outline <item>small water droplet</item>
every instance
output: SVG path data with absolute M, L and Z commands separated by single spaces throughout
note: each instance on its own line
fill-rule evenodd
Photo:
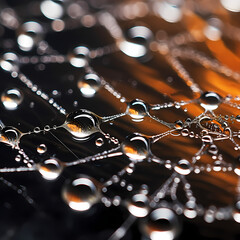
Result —
M 138 121 L 142 121 L 144 117 L 148 114 L 149 108 L 148 104 L 147 104 L 141 100 L 137 99 L 136 99 L 128 103 L 127 111 L 126 109 L 127 114 L 131 116 L 134 120 Z
M 143 194 L 135 194 L 132 198 L 127 204 L 128 211 L 134 216 L 137 217 L 145 217 L 149 213 L 148 200 L 147 196 Z
M 45 144 L 40 144 L 37 148 L 37 152 L 40 154 L 42 154 L 46 152 L 47 150 L 47 148 Z
M 86 67 L 88 65 L 89 57 L 89 52 L 90 52 L 88 48 L 84 46 L 79 46 L 75 48 L 74 48 L 72 53 L 69 54 L 68 57 L 70 64 L 75 67 L 79 68 Z
M 99 201 L 100 197 L 100 194 L 98 188 L 98 183 L 94 179 L 87 177 L 80 177 L 72 181 L 68 181 L 65 185 L 62 192 L 63 198 L 70 208 L 77 211 L 85 211 L 91 208 L 92 205 Z
M 89 138 L 93 133 L 99 132 L 100 117 L 99 117 L 93 113 L 87 110 L 82 109 L 77 111 L 76 111 L 69 114 L 66 118 L 66 120 L 63 126 L 66 130 L 72 134 L 77 140 L 85 140 Z
M 148 156 L 150 152 L 149 143 L 148 139 L 147 139 L 143 136 L 141 134 L 135 133 L 133 134 L 128 136 L 123 142 L 121 147 L 124 154 L 129 157 L 130 160 L 135 161 L 141 162 L 142 161 Z
M 211 111 L 217 109 L 219 105 L 222 101 L 222 97 L 216 93 L 214 92 L 204 92 L 201 96 L 199 100 L 200 100 L 200 105 L 207 111 Z
M 6 143 L 8 145 L 12 146 L 13 148 L 17 146 L 18 146 L 20 139 L 22 135 L 20 131 L 17 129 L 13 127 L 4 127 L 4 128 L 0 130 L 0 142 Z
M 16 89 L 8 89 L 3 92 L 1 96 L 1 100 L 4 106 L 7 110 L 16 110 L 21 103 L 22 103 L 23 99 L 23 95 L 20 90 Z
M 95 143 L 97 147 L 101 147 L 104 143 L 104 142 L 103 138 L 100 138 L 96 139 Z
M 44 160 L 44 161 L 38 164 L 38 169 L 44 179 L 49 180 L 54 180 L 58 178 L 61 173 L 63 169 L 63 166 L 59 160 L 55 158 L 51 158 L 51 159 Z
M 78 87 L 80 91 L 84 97 L 93 97 L 95 94 L 99 89 L 101 85 L 101 81 L 99 77 L 95 74 L 91 74 L 93 73 L 85 75 L 82 79 L 81 78 L 78 82 Z
M 190 162 L 184 159 L 183 159 L 181 160 L 180 160 L 176 166 L 175 165 L 174 170 L 178 173 L 182 175 L 186 175 L 190 174 L 190 173 L 192 169 L 191 164 L 189 163 Z

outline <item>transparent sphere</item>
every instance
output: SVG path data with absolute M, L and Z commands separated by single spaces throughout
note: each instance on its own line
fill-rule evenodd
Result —
M 141 100 L 137 99 L 136 99 L 128 103 L 127 110 L 126 109 L 127 114 L 131 116 L 134 120 L 140 121 L 148 114 L 149 108 L 148 104 L 147 104 Z
M 220 0 L 220 1 L 224 8 L 230 11 L 235 12 L 240 12 L 240 1 L 238 0 Z
M 200 105 L 207 111 L 211 111 L 217 109 L 219 105 L 222 101 L 222 97 L 216 93 L 214 92 L 205 92 L 201 95 L 200 100 Z
M 184 159 L 180 160 L 174 168 L 174 170 L 178 173 L 182 175 L 186 175 L 190 174 L 190 173 L 192 169 L 192 167 L 188 160 L 187 160 Z
M 101 81 L 99 77 L 95 74 L 91 74 L 93 73 L 83 76 L 85 77 L 81 79 L 78 82 L 78 87 L 80 91 L 84 97 L 93 97 L 97 91 L 98 91 L 101 86 Z
M 151 212 L 151 214 L 149 215 L 147 220 L 143 222 L 142 231 L 143 229 L 144 234 L 152 240 L 161 240 L 159 239 L 168 240 L 172 240 L 176 238 L 180 231 L 180 225 L 177 217 L 175 213 L 171 210 L 167 208 L 158 208 Z
M 238 223 L 240 223 L 240 201 L 237 201 L 235 204 L 233 209 L 232 212 L 233 219 Z
M 44 179 L 49 180 L 54 180 L 58 178 L 62 172 L 63 170 L 63 166 L 61 162 L 57 159 L 56 158 L 52 158 L 50 159 L 44 160 L 44 161 L 38 164 L 38 169 Z
M 149 140 L 140 134 L 136 133 L 129 135 L 123 142 L 121 146 L 122 150 L 122 151 L 125 155 L 129 157 L 129 159 L 133 161 L 140 162 L 147 158 L 150 152 Z
M 22 135 L 20 131 L 17 129 L 13 127 L 9 127 L 7 126 L 0 130 L 0 142 L 7 143 L 5 144 L 9 145 L 14 148 L 14 147 L 18 146 L 19 142 L 20 139 Z
M 17 41 L 20 49 L 24 51 L 29 51 L 37 44 L 42 40 L 43 34 L 43 30 L 42 26 L 38 23 L 33 21 L 29 21 L 20 26 L 19 30 L 18 31 Z
M 11 52 L 8 52 L 4 54 L 3 55 L 0 60 L 0 65 L 3 70 L 10 72 L 17 71 L 18 69 L 18 62 L 19 60 L 16 54 Z
M 141 217 L 145 217 L 149 213 L 148 200 L 147 196 L 143 194 L 135 194 L 129 202 L 128 200 L 127 206 L 128 210 L 133 216 L 141 218 Z
M 89 177 L 82 176 L 72 181 L 67 181 L 63 188 L 62 194 L 64 201 L 68 204 L 71 209 L 78 211 L 85 211 L 91 208 L 92 205 L 98 202 L 100 198 L 100 194 L 98 188 L 98 183 L 93 179 Z
M 41 2 L 40 7 L 42 14 L 49 19 L 56 20 L 54 19 L 58 19 L 62 17 L 64 13 L 64 9 L 62 5 L 63 1 L 59 0 L 58 1 L 54 0 L 46 0 Z
M 20 90 L 16 89 L 8 89 L 3 92 L 1 96 L 1 101 L 5 108 L 5 109 L 10 110 L 16 110 L 21 103 L 22 103 L 23 99 L 23 95 Z
M 126 36 L 127 40 L 122 40 L 124 41 L 119 42 L 119 47 L 122 52 L 127 55 L 131 57 L 138 58 L 145 56 L 148 52 L 148 48 L 149 44 L 153 38 L 153 35 L 150 29 L 144 26 L 135 26 L 127 30 Z
M 197 216 L 196 203 L 193 201 L 188 201 L 186 204 L 185 209 L 184 207 L 184 212 L 183 212 L 186 217 L 190 219 L 192 219 L 196 217 Z
M 45 144 L 40 144 L 37 148 L 37 152 L 40 154 L 44 154 L 47 150 L 47 148 Z
M 84 46 L 77 46 L 79 47 L 74 48 L 72 52 L 68 54 L 68 58 L 71 65 L 78 68 L 82 68 L 87 66 L 88 64 L 89 58 L 89 54 L 90 52 L 88 48 Z
M 67 115 L 65 123 L 63 125 L 64 128 L 73 135 L 73 137 L 77 139 L 78 140 L 84 140 L 88 139 L 91 135 L 97 132 L 99 132 L 100 128 L 99 127 L 100 119 L 98 116 L 91 112 L 87 110 L 82 109 L 71 113 Z

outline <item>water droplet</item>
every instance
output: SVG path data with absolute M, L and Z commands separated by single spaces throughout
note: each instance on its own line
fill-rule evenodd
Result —
M 236 222 L 240 223 L 240 201 L 237 201 L 235 205 L 234 204 L 233 213 L 232 211 L 233 218 Z
M 147 104 L 141 100 L 137 99 L 135 99 L 129 103 L 126 111 L 128 115 L 130 115 L 133 119 L 138 121 L 142 121 L 144 117 L 148 114 L 149 107 L 148 104 Z
M 216 145 L 213 144 L 209 146 L 208 151 L 210 154 L 216 155 L 218 153 L 218 149 Z
M 97 147 L 101 147 L 104 143 L 104 142 L 103 138 L 100 138 L 96 139 L 95 143 Z
M 208 20 L 208 24 L 204 29 L 204 33 L 207 38 L 213 41 L 217 41 L 217 40 L 221 39 L 222 35 L 222 23 L 219 19 L 215 18 L 212 18 Z
M 205 92 L 201 95 L 200 100 L 200 105 L 207 111 L 211 111 L 217 109 L 219 105 L 222 101 L 222 97 L 216 93 L 214 92 Z
M 175 120 L 175 127 L 174 125 L 175 129 L 180 130 L 183 128 L 183 122 L 181 120 L 177 120 L 176 122 Z
M 6 143 L 8 145 L 12 146 L 13 148 L 17 146 L 21 137 L 21 132 L 17 129 L 13 127 L 5 127 L 1 130 L 0 131 L 0 142 Z
M 92 205 L 99 201 L 100 197 L 100 194 L 98 190 L 98 183 L 94 179 L 87 177 L 80 177 L 72 181 L 68 181 L 65 185 L 62 192 L 63 198 L 70 208 L 77 211 L 85 211 L 91 208 Z
M 127 40 L 124 40 L 119 43 L 119 47 L 122 52 L 127 55 L 131 57 L 137 58 L 146 57 L 148 51 L 147 51 L 149 44 L 153 38 L 153 34 L 152 34 L 151 30 L 144 26 L 135 26 L 127 30 L 126 36 Z
M 44 160 L 44 161 L 38 164 L 38 169 L 44 179 L 49 180 L 54 180 L 58 178 L 61 173 L 63 169 L 63 167 L 61 163 L 58 159 L 52 158 L 50 159 Z
M 224 8 L 230 11 L 235 12 L 240 12 L 240 1 L 238 0 L 220 0 L 220 1 Z
M 19 28 L 18 34 L 17 41 L 20 49 L 24 51 L 30 51 L 33 47 L 36 44 L 41 41 L 43 33 L 43 29 L 41 25 L 39 23 L 32 21 L 30 21 L 25 23 Z
M 145 221 L 143 221 L 143 228 L 142 228 L 146 236 L 150 238 L 152 240 L 157 240 L 161 239 L 168 240 L 172 240 L 176 238 L 180 231 L 180 225 L 177 217 L 175 213 L 171 210 L 167 208 L 158 208 L 153 211 Z
M 181 132 L 182 136 L 186 137 L 187 136 L 189 135 L 189 130 L 185 128 L 185 130 L 184 128 Z
M 20 90 L 16 89 L 9 89 L 5 91 L 4 91 L 1 96 L 1 100 L 4 106 L 7 110 L 16 110 L 20 104 L 21 104 L 23 100 L 23 96 Z
M 3 55 L 0 60 L 0 65 L 2 69 L 9 72 L 18 71 L 18 63 L 19 59 L 18 59 L 17 55 L 11 52 L 10 52 L 3 54 Z
M 64 12 L 64 10 L 62 4 L 63 1 L 49 0 L 44 0 L 46 1 L 42 1 L 40 5 L 41 13 L 42 11 L 43 15 L 49 19 L 53 19 L 52 20 L 61 18 L 63 16 Z
M 236 167 L 235 165 L 234 171 L 239 177 L 240 175 L 240 164 L 238 162 Z
M 237 115 L 235 119 L 236 119 L 237 122 L 240 122 L 240 115 Z
M 148 139 L 147 139 L 143 136 L 141 134 L 135 133 L 130 135 L 129 135 L 122 144 L 122 150 L 124 154 L 128 156 L 130 160 L 141 162 L 142 161 L 146 158 L 147 158 L 150 152 L 149 143 Z
M 182 0 L 173 1 L 169 0 L 165 0 L 163 1 L 154 3 L 154 8 L 153 8 L 156 13 L 157 14 L 161 16 L 164 20 L 171 23 L 175 23 L 181 20 L 182 18 L 182 11 L 181 7 L 182 3 Z
M 72 53 L 69 54 L 68 57 L 70 64 L 75 67 L 79 68 L 86 67 L 88 64 L 89 56 L 89 52 L 90 52 L 88 48 L 84 46 L 79 46 L 75 48 L 74 48 Z
M 45 144 L 40 144 L 37 148 L 37 152 L 40 154 L 42 154 L 46 152 L 47 150 L 47 148 Z
M 127 204 L 128 211 L 134 216 L 137 217 L 143 217 L 147 216 L 147 215 L 149 211 L 148 203 L 148 199 L 146 195 L 142 194 L 137 194 L 132 197 L 132 198 Z
M 18 154 L 15 158 L 15 161 L 20 162 L 22 160 L 22 156 Z
M 211 143 L 213 141 L 211 136 L 210 135 L 206 135 L 201 138 L 202 142 L 207 143 Z
M 222 161 L 218 160 L 214 162 L 213 166 L 213 170 L 216 171 L 221 171 L 222 167 Z
M 178 173 L 182 175 L 186 175 L 190 174 L 190 173 L 192 169 L 191 164 L 189 163 L 190 162 L 184 159 L 183 159 L 181 160 L 180 160 L 176 166 L 175 165 L 174 170 Z
M 196 207 L 196 203 L 193 201 L 188 201 L 186 204 L 186 206 L 184 210 L 184 215 L 188 218 L 192 219 L 196 217 L 197 215 Z
M 76 111 L 69 114 L 66 119 L 65 123 L 63 125 L 64 128 L 69 132 L 78 140 L 86 140 L 94 133 L 99 132 L 100 117 L 99 117 L 93 113 L 87 110 L 82 109 L 77 111 Z
M 84 76 L 84 78 L 79 80 L 78 83 L 78 87 L 80 91 L 84 97 L 93 97 L 95 94 L 99 89 L 101 85 L 101 81 L 99 77 L 95 74 L 93 74 L 91 73 Z

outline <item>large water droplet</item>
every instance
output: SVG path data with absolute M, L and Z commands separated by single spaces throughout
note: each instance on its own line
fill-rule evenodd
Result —
M 188 218 L 192 219 L 196 217 L 197 215 L 196 207 L 196 203 L 193 201 L 188 201 L 186 204 L 186 206 L 184 210 L 184 215 Z
M 146 138 L 140 134 L 136 133 L 133 134 L 128 136 L 122 144 L 122 149 L 123 153 L 129 157 L 130 159 L 131 160 L 139 162 L 143 161 L 146 157 L 147 158 L 150 152 L 149 142 L 147 138 Z
M 132 197 L 132 198 L 127 204 L 128 211 L 134 216 L 137 217 L 144 217 L 148 214 L 149 210 L 148 203 L 148 199 L 146 195 L 142 194 L 137 194 Z
M 99 117 L 93 113 L 87 110 L 82 109 L 77 111 L 76 111 L 69 114 L 66 119 L 65 123 L 63 125 L 64 128 L 68 131 L 78 140 L 86 140 L 94 133 L 98 132 L 100 129 L 99 130 L 100 117 Z
M 136 99 L 128 103 L 127 111 L 126 109 L 127 114 L 131 116 L 134 120 L 140 121 L 148 114 L 149 108 L 148 104 L 147 104 L 141 100 L 137 99 Z
M 20 104 L 21 104 L 23 100 L 23 96 L 20 90 L 16 89 L 8 89 L 3 92 L 1 96 L 1 100 L 4 106 L 7 110 L 16 110 Z
M 88 48 L 84 46 L 79 46 L 75 48 L 74 48 L 72 52 L 72 53 L 69 54 L 68 57 L 70 64 L 75 67 L 80 68 L 84 67 L 88 65 L 89 58 L 89 54 L 90 52 Z
M 53 180 L 57 179 L 62 172 L 63 168 L 63 166 L 61 162 L 57 159 L 56 158 L 52 158 L 50 159 L 44 160 L 44 161 L 38 164 L 38 169 L 44 179 L 49 180 Z
M 0 142 L 6 143 L 8 145 L 12 146 L 13 148 L 17 146 L 19 143 L 19 141 L 21 137 L 21 132 L 17 129 L 13 127 L 5 127 L 1 130 L 0 131 Z
M 200 100 L 200 105 L 207 111 L 211 111 L 217 109 L 219 105 L 222 101 L 222 97 L 216 93 L 214 92 L 205 92 L 201 95 Z
M 11 52 L 8 52 L 4 54 L 3 55 L 0 60 L 0 65 L 3 70 L 4 68 L 4 70 L 9 72 L 18 71 L 18 62 L 19 60 L 16 54 Z
M 63 196 L 63 198 L 70 208 L 77 211 L 85 211 L 91 208 L 92 205 L 99 201 L 100 197 L 100 195 L 98 189 L 97 183 L 94 179 L 87 177 L 81 177 L 72 181 L 68 181 L 65 185 L 62 192 Z
M 33 21 L 30 21 L 25 23 L 19 28 L 18 33 L 17 41 L 20 49 L 24 51 L 30 51 L 33 47 L 34 45 L 38 43 L 42 40 L 43 30 L 42 26 L 38 23 Z
M 84 76 L 84 78 L 79 80 L 78 83 L 78 87 L 83 96 L 88 97 L 93 97 L 95 94 L 99 89 L 101 85 L 101 81 L 99 77 L 95 74 L 93 74 L 91 73 Z
M 176 166 L 175 165 L 174 170 L 178 173 L 182 175 L 187 175 L 191 172 L 192 168 L 191 164 L 189 163 L 190 162 L 184 159 L 183 159 L 181 160 L 180 160 Z
M 153 211 L 143 225 L 143 230 L 146 236 L 150 238 L 152 240 L 157 240 L 161 239 L 168 240 L 173 240 L 179 234 L 180 230 L 180 225 L 177 217 L 175 213 L 171 210 L 167 208 L 158 208 Z

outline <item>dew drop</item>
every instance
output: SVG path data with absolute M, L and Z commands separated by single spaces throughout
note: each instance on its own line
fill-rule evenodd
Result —
M 128 211 L 134 216 L 139 218 L 147 216 L 148 212 L 149 214 L 148 200 L 147 196 L 143 194 L 135 194 L 132 198 L 127 204 Z
M 180 130 L 183 128 L 183 122 L 181 120 L 177 120 L 175 123 L 175 127 L 174 125 L 175 129 Z
M 184 215 L 188 218 L 192 219 L 196 217 L 197 215 L 196 207 L 196 203 L 193 201 L 188 201 L 186 204 L 184 211 Z
M 101 85 L 101 81 L 99 77 L 95 74 L 90 73 L 90 74 L 85 75 L 84 78 L 79 80 L 78 83 L 78 87 L 80 91 L 84 97 L 93 97 L 95 94 L 99 89 Z
M 147 158 L 150 152 L 150 148 L 148 139 L 138 133 L 134 133 L 134 134 L 129 135 L 122 144 L 121 147 L 124 154 L 129 157 L 130 160 L 140 162 Z
M 152 240 L 157 240 L 161 239 L 168 240 L 172 240 L 176 238 L 180 231 L 180 227 L 179 221 L 175 213 L 171 210 L 167 208 L 158 208 L 151 212 L 151 213 L 148 218 L 148 219 L 145 220 L 143 224 L 143 228 L 144 234 Z
M 103 138 L 100 138 L 96 139 L 95 143 L 97 147 L 101 147 L 104 143 L 104 142 Z
M 98 190 L 98 183 L 94 179 L 87 177 L 80 177 L 76 179 L 75 180 L 66 182 L 65 186 L 63 188 L 62 194 L 64 201 L 68 204 L 71 209 L 78 211 L 85 211 L 91 208 L 92 205 L 98 202 L 100 198 L 100 194 Z
M 183 159 L 181 160 L 180 160 L 176 166 L 175 165 L 174 170 L 178 173 L 182 175 L 186 175 L 190 174 L 190 173 L 192 169 L 191 164 L 189 163 L 190 162 L 184 159 Z
M 61 163 L 58 159 L 54 158 L 50 158 L 50 159 L 45 160 L 37 165 L 38 167 L 38 169 L 43 178 L 47 180 L 53 180 L 57 179 L 62 172 L 63 168 L 63 167 Z
M 236 119 L 237 122 L 240 122 L 240 115 L 237 115 L 235 119 Z
M 77 111 L 76 111 L 69 114 L 66 118 L 66 120 L 63 126 L 66 130 L 72 134 L 75 139 L 79 140 L 86 140 L 93 134 L 97 132 L 99 132 L 100 117 L 99 117 L 93 113 L 87 110 L 82 109 Z
M 63 16 L 64 10 L 62 5 L 62 1 L 58 0 L 60 1 L 48 0 L 46 0 L 41 2 L 40 7 L 42 14 L 49 19 L 53 19 L 52 20 L 61 18 Z
M 3 70 L 10 72 L 18 71 L 18 63 L 19 59 L 18 59 L 17 55 L 11 52 L 8 52 L 4 54 L 3 55 L 0 60 L 0 65 Z
M 220 0 L 220 1 L 224 8 L 230 11 L 235 12 L 240 12 L 240 1 L 238 0 Z
M 148 104 L 147 104 L 141 100 L 137 99 L 136 99 L 127 104 L 128 105 L 126 111 L 127 114 L 131 116 L 134 120 L 138 121 L 142 121 L 147 114 L 148 114 L 149 108 Z
M 71 65 L 78 68 L 86 67 L 88 65 L 89 55 L 90 52 L 88 48 L 84 46 L 79 46 L 75 48 L 71 51 L 73 52 L 68 54 L 68 58 Z
M 40 144 L 37 148 L 37 152 L 40 154 L 42 154 L 46 152 L 47 150 L 47 148 L 45 144 Z
M 214 92 L 205 92 L 201 95 L 200 100 L 200 105 L 207 111 L 211 111 L 217 109 L 222 100 L 222 97 L 216 93 Z
M 18 31 L 18 34 L 17 41 L 20 49 L 24 51 L 30 51 L 34 46 L 34 45 L 38 43 L 42 40 L 43 30 L 42 26 L 38 23 L 33 21 L 30 21 L 23 24 Z
M 232 213 L 233 219 L 238 223 L 240 223 L 240 201 L 237 201 L 235 205 L 234 206 Z
M 218 160 L 214 162 L 213 166 L 213 170 L 216 171 L 221 171 L 222 167 L 222 162 L 219 160 Z
M 182 136 L 187 137 L 189 134 L 189 130 L 185 128 L 185 130 L 184 128 L 181 132 Z
M 16 110 L 21 103 L 22 103 L 23 99 L 23 95 L 20 90 L 16 89 L 8 89 L 3 92 L 1 96 L 1 100 L 4 106 L 7 110 Z
M 17 146 L 20 140 L 21 136 L 21 132 L 17 129 L 13 127 L 5 127 L 1 130 L 0 131 L 0 142 L 6 143 L 8 145 L 12 146 L 13 148 Z

